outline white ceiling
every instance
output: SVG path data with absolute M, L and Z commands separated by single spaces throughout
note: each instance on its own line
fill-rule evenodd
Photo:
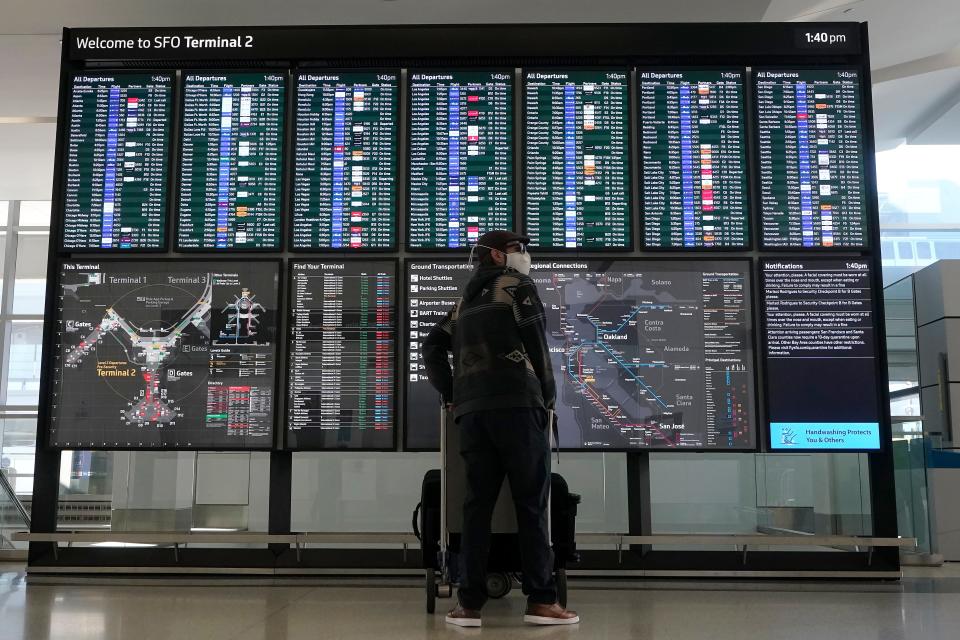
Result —
M 917 144 L 932 144 L 933 142 L 922 142 L 916 139 L 926 124 L 932 125 L 931 119 L 946 105 L 952 101 L 956 104 L 957 92 L 960 87 L 960 67 L 917 75 L 875 84 L 873 89 L 875 120 L 875 133 L 878 150 L 889 149 L 907 141 Z M 957 142 L 955 133 L 939 144 L 952 144 Z M 929 136 L 923 137 L 929 141 Z
M 0 112 L 0 198 L 49 199 L 52 171 L 53 137 L 50 124 L 3 124 L 5 118 L 55 116 L 60 34 L 63 26 L 80 27 L 134 26 L 458 23 L 724 21 L 868 21 L 870 29 L 871 59 L 875 74 L 874 107 L 878 148 L 888 148 L 904 142 L 919 144 L 960 143 L 960 7 L 960 0 L 675 0 L 666 3 L 644 0 L 347 0 L 93 0 L 1 0 L 0 17 Z
M 250 25 L 377 24 L 419 24 L 470 23 L 723 21 L 754 21 L 762 19 L 770 0 L 674 0 L 670 2 L 655 2 L 647 0 L 275 0 L 268 2 L 251 0 L 4 0 L 11 10 L 4 10 L 0 33 L 33 34 L 58 33 L 62 27 Z

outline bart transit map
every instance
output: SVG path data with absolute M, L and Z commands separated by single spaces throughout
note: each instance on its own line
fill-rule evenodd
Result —
M 531 273 L 546 309 L 548 341 L 558 385 L 557 409 L 561 447 L 592 449 L 674 448 L 727 450 L 754 448 L 754 379 L 751 334 L 749 264 L 744 261 L 567 260 L 535 263 Z

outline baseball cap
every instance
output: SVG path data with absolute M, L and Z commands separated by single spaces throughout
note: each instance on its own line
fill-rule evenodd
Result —
M 511 231 L 505 230 L 493 230 L 485 233 L 478 239 L 476 244 L 481 247 L 488 247 L 503 251 L 506 249 L 507 245 L 513 242 L 518 242 L 525 245 L 529 244 L 530 240 L 528 236 L 521 235 Z

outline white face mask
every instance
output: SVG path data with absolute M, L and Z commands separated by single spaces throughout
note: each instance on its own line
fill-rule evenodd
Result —
M 518 252 L 506 254 L 506 266 L 515 270 L 525 275 L 529 275 L 531 267 L 531 256 L 528 250 L 522 253 Z

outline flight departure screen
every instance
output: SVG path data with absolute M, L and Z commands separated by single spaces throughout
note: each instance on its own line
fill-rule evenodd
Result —
M 462 260 L 435 260 L 431 261 L 407 261 L 407 275 L 406 314 L 408 318 L 406 349 L 403 368 L 406 380 L 405 411 L 405 449 L 439 449 L 440 396 L 428 380 L 421 354 L 422 343 L 435 325 L 442 320 L 458 301 L 463 288 L 472 276 L 473 270 Z
M 62 246 L 64 250 L 113 249 L 162 249 L 166 248 L 168 170 L 170 147 L 174 74 L 169 72 L 135 73 L 108 72 L 76 74 L 72 77 L 65 150 L 66 168 Z
M 740 70 L 642 70 L 638 71 L 642 166 L 641 191 L 644 248 L 741 248 L 749 245 L 748 196 L 744 94 L 744 72 Z
M 508 71 L 485 72 L 477 71 L 429 72 L 411 71 L 409 75 L 409 125 L 408 246 L 412 249 L 455 249 L 470 246 L 487 230 L 513 228 L 513 92 L 512 73 Z
M 763 341 L 766 350 L 767 406 L 771 450 L 878 450 L 881 443 L 877 371 L 878 367 L 871 273 L 867 260 L 856 258 L 834 259 L 765 259 L 761 262 L 765 327 Z
M 639 260 L 535 262 L 531 273 L 547 313 L 547 339 L 558 389 L 559 442 L 562 448 L 622 450 L 645 449 L 733 450 L 755 448 L 754 381 L 749 264 L 744 261 L 700 261 L 695 263 Z M 472 274 L 461 261 L 408 262 L 408 310 L 410 321 L 407 349 L 406 438 L 407 448 L 427 449 L 439 447 L 439 396 L 427 380 L 420 352 L 422 341 L 459 299 L 461 289 Z
M 560 447 L 616 450 L 653 449 L 734 450 L 755 447 L 754 390 L 749 262 L 743 261 L 712 261 L 680 262 L 625 260 L 607 260 L 535 262 L 531 273 L 547 312 L 547 339 L 557 380 L 557 411 Z
M 397 266 L 395 261 L 344 261 L 318 262 L 293 260 L 291 264 L 292 323 L 289 346 L 288 426 L 287 445 L 298 449 L 393 449 L 395 445 L 395 373 L 398 330 L 395 311 Z
M 397 224 L 397 145 L 399 89 L 397 72 L 356 72 L 334 73 L 318 71 L 298 73 L 296 89 L 296 120 L 292 218 L 293 216 L 293 250 L 330 249 L 390 249 L 396 246 Z
M 282 72 L 184 72 L 177 244 L 179 249 L 279 249 L 281 245 L 283 152 L 286 74 Z
M 765 248 L 862 247 L 868 246 L 867 205 L 865 190 L 859 76 L 856 70 L 802 70 L 798 71 L 756 71 L 755 88 L 760 170 L 762 243 Z
M 627 70 L 555 71 L 543 70 L 524 72 L 525 112 L 525 225 L 533 246 L 548 248 L 625 249 L 631 246 L 629 123 L 629 84 Z
M 57 311 L 54 342 L 53 395 L 50 446 L 62 448 L 115 448 L 218 449 L 269 448 L 273 443 L 275 368 L 277 340 L 279 263 L 275 261 L 214 262 L 132 261 L 91 261 L 61 263 L 56 293 Z

